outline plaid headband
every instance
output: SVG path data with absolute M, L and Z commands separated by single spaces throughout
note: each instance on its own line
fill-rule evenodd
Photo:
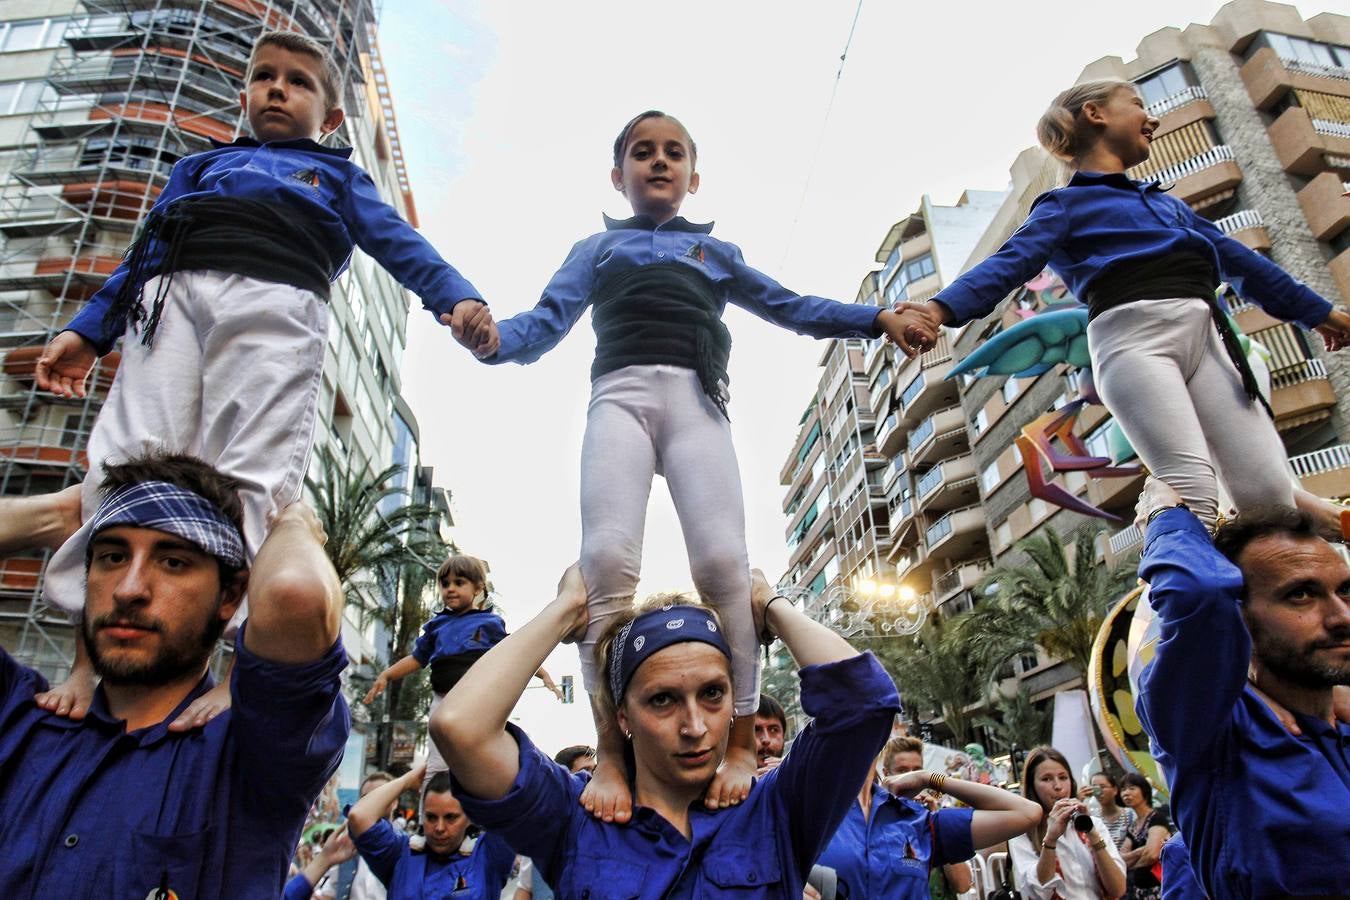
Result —
M 241 568 L 246 563 L 243 539 L 235 525 L 213 504 L 198 494 L 173 484 L 161 481 L 146 481 L 120 487 L 107 496 L 90 522 L 90 539 L 106 528 L 122 525 L 155 529 L 183 538 L 230 567 Z
M 645 613 L 622 627 L 614 642 L 609 669 L 609 681 L 615 704 L 620 703 L 637 668 L 659 650 L 677 643 L 695 641 L 709 644 L 720 650 L 730 661 L 732 654 L 728 644 L 710 611 L 699 607 L 683 605 L 666 605 L 660 609 Z

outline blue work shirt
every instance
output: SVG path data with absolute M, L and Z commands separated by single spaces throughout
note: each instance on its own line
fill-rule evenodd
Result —
M 1109 273 L 1112 264 L 1158 258 L 1174 252 L 1196 252 L 1211 262 L 1215 270 L 1244 299 L 1257 304 L 1273 316 L 1312 327 L 1323 324 L 1331 310 L 1331 304 L 1264 257 L 1229 236 L 1153 182 L 1133 181 L 1123 174 L 1077 172 L 1067 186 L 1044 193 L 1034 201 L 1028 218 L 998 251 L 942 289 L 935 298 L 951 311 L 951 327 L 988 315 L 1013 290 L 1035 277 L 1048 265 L 1081 300 L 1097 277 Z
M 504 620 L 494 612 L 473 608 L 457 613 L 443 608 L 424 624 L 422 631 L 415 643 L 411 655 L 424 667 L 434 660 L 473 651 L 486 651 L 502 641 L 507 635 Z
M 337 273 L 346 269 L 353 246 L 359 246 L 404 286 L 418 295 L 433 316 L 448 312 L 460 301 L 482 295 L 421 236 L 393 207 L 383 201 L 370 175 L 350 160 L 351 148 L 328 148 L 308 139 L 261 143 L 244 136 L 229 145 L 216 142 L 213 149 L 186 157 L 177 162 L 151 211 L 162 211 L 177 201 L 211 197 L 248 199 L 278 206 L 320 227 L 330 258 L 346 258 Z M 91 341 L 102 355 L 108 352 L 122 332 L 108 333 L 103 319 L 129 273 L 126 258 L 66 327 Z M 153 273 L 164 252 L 163 242 L 155 240 L 150 258 L 156 264 L 145 269 Z
M 484 834 L 468 856 L 458 854 L 446 859 L 424 851 L 413 852 L 408 836 L 397 832 L 387 820 L 382 819 L 354 839 L 357 849 L 372 871 L 387 888 L 389 900 L 438 900 L 442 898 L 461 898 L 465 900 L 497 900 L 510 876 L 515 860 L 515 853 L 505 841 L 491 833 Z
M 929 897 L 929 874 L 933 867 L 965 861 L 974 855 L 971 834 L 972 810 L 952 808 L 932 812 L 920 803 L 893 795 L 878 785 L 874 784 L 867 818 L 855 799 L 817 864 L 834 869 L 839 879 L 847 885 L 850 900 L 877 898 L 924 900 Z
M 562 340 L 592 302 L 594 288 L 616 275 L 642 266 L 675 263 L 690 267 L 708 277 L 721 298 L 721 309 L 729 302 L 782 327 L 817 338 L 871 338 L 881 335 L 876 325 L 878 307 L 795 294 L 746 263 L 738 246 L 710 236 L 712 225 L 691 223 L 678 216 L 657 226 L 650 217 L 640 215 L 622 221 L 604 217 L 606 230 L 578 242 L 546 287 L 536 307 L 499 322 L 500 348 L 486 363 L 533 363 Z
M 1342 894 L 1350 892 L 1350 725 L 1333 726 L 1308 716 L 1296 716 L 1303 736 L 1293 736 L 1247 682 L 1252 642 L 1241 616 L 1243 573 L 1215 549 L 1205 528 L 1189 510 L 1179 508 L 1163 511 L 1149 524 L 1138 574 L 1150 585 L 1149 600 L 1159 617 L 1161 632 L 1155 656 L 1142 673 L 1137 712 L 1171 788 L 1172 814 L 1190 852 L 1196 876 L 1213 899 Z
M 164 885 L 184 900 L 247 900 L 276 897 L 282 888 L 308 809 L 338 765 L 351 723 L 338 676 L 348 661 L 340 641 L 318 661 L 299 665 L 274 664 L 251 654 L 244 645 L 247 622 L 240 629 L 231 684 L 232 707 L 201 728 L 186 732 L 168 732 L 167 725 L 213 684 L 208 674 L 161 723 L 127 733 L 124 721 L 111 718 L 101 686 L 84 720 L 75 722 L 38 708 L 33 694 L 49 689 L 45 679 L 0 650 L 0 848 L 0 897 L 10 900 L 25 898 L 143 898 Z
M 502 835 L 518 852 L 530 857 L 560 898 L 672 900 L 718 896 L 799 900 L 810 869 L 856 797 L 858 786 L 889 735 L 900 700 L 890 677 L 870 653 L 801 670 L 801 703 L 814 720 L 800 733 L 780 766 L 754 783 L 747 799 L 737 806 L 709 812 L 699 800 L 689 807 L 689 839 L 652 809 L 636 805 L 629 825 L 595 820 L 577 801 L 590 775 L 574 775 L 538 750 L 516 726 L 506 725 L 520 746 L 520 770 L 514 783 L 502 799 L 483 801 L 456 784 L 455 795 L 473 821 Z
M 1164 843 L 1161 853 L 1162 874 L 1162 900 L 1207 900 L 1206 894 L 1197 881 L 1190 862 L 1189 852 L 1180 833 L 1176 833 Z

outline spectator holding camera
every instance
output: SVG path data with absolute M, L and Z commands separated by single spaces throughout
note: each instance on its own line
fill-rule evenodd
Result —
M 1118 849 L 1122 848 L 1129 829 L 1134 823 L 1134 814 L 1132 810 L 1119 804 L 1121 789 L 1116 776 L 1106 771 L 1093 773 L 1090 777 L 1090 785 L 1083 786 L 1078 793 L 1079 799 L 1088 802 L 1090 797 L 1096 800 L 1100 810 L 1099 817 L 1106 827 L 1111 839 Z
M 1023 897 L 1027 900 L 1096 900 L 1121 896 L 1126 890 L 1126 870 L 1124 862 L 1102 821 L 1088 814 L 1085 804 L 1077 797 L 1077 788 L 1067 760 L 1059 751 L 1044 745 L 1028 753 L 1022 776 L 1022 793 L 1040 805 L 1045 815 L 1034 828 L 1009 840 L 1010 862 Z

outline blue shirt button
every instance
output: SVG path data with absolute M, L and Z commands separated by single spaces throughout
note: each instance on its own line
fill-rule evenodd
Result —
M 661 251 L 657 253 L 658 258 L 664 258 L 666 254 L 665 251 Z
M 64 843 L 67 848 L 73 848 L 79 843 L 79 836 L 73 833 L 66 836 Z

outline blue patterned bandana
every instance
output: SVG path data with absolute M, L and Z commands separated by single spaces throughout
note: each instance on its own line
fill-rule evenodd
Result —
M 730 660 L 732 655 L 730 648 L 711 612 L 703 608 L 685 605 L 667 605 L 658 610 L 645 613 L 624 626 L 614 640 L 609 669 L 609 682 L 616 705 L 622 702 L 625 691 L 638 667 L 658 651 L 677 643 L 693 641 L 710 644 L 719 650 Z
M 110 527 L 125 525 L 162 531 L 187 540 L 231 568 L 242 568 L 246 561 L 243 539 L 236 527 L 216 506 L 198 494 L 170 483 L 159 481 L 146 481 L 118 488 L 106 497 L 90 522 L 90 546 L 95 535 Z

